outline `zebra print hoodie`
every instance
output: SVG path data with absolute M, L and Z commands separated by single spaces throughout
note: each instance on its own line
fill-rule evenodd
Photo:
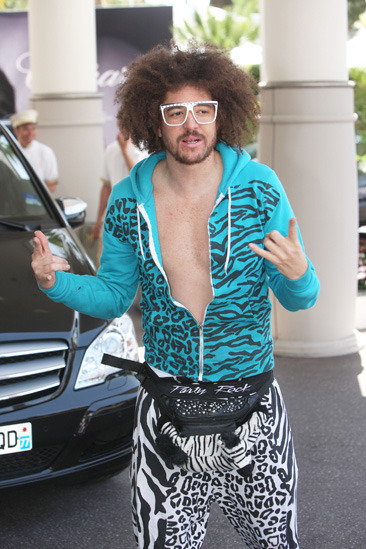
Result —
M 195 380 L 212 381 L 233 379 L 255 375 L 273 369 L 273 345 L 270 326 L 271 306 L 268 292 L 270 287 L 283 306 L 290 311 L 309 308 L 315 303 L 319 290 L 319 283 L 312 264 L 308 259 L 308 270 L 300 279 L 290 280 L 280 274 L 274 266 L 251 251 L 248 246 L 251 241 L 263 247 L 264 235 L 275 228 L 285 236 L 293 213 L 283 188 L 274 172 L 268 167 L 252 161 L 246 152 L 240 153 L 220 142 L 217 147 L 222 157 L 224 170 L 215 205 L 208 222 L 213 299 L 207 306 L 204 320 L 201 326 L 186 308 L 172 298 L 167 277 L 163 267 L 159 243 L 151 177 L 155 166 L 166 154 L 162 152 L 151 156 L 136 165 L 129 176 L 113 187 L 105 219 L 101 265 L 96 277 L 57 272 L 55 287 L 45 292 L 53 299 L 89 315 L 105 318 L 117 317 L 126 311 L 132 303 L 139 282 L 142 290 L 141 306 L 143 318 L 145 357 L 149 364 L 170 374 L 186 376 Z

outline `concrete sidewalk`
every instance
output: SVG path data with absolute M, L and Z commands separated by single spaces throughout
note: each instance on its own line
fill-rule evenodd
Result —
M 366 382 L 366 352 L 364 348 L 360 353 L 340 357 L 309 359 L 276 358 L 275 374 L 281 386 L 293 431 L 300 474 L 299 481 L 299 528 L 301 549 L 366 549 Z

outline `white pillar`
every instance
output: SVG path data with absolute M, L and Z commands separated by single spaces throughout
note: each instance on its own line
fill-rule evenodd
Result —
M 283 0 L 260 0 L 261 18 L 261 39 L 263 50 L 263 62 L 261 68 L 261 78 L 267 82 L 287 82 L 296 81 L 301 82 L 348 81 L 348 75 L 346 61 L 347 21 L 347 0 L 341 0 Z
M 80 196 L 88 203 L 87 218 L 92 221 L 96 216 L 100 186 L 100 178 L 103 154 L 103 120 L 101 95 L 97 93 L 97 73 L 95 7 L 95 0 L 29 0 L 29 19 L 30 62 L 32 74 L 32 96 L 29 104 L 39 112 L 38 139 L 55 149 L 61 179 L 55 196 Z
M 281 179 L 300 224 L 307 252 L 320 278 L 321 290 L 318 302 L 314 308 L 296 313 L 288 313 L 275 300 L 273 318 L 273 330 L 276 354 L 292 356 L 332 356 L 346 354 L 359 350 L 355 329 L 355 308 L 357 292 L 358 217 L 357 178 L 354 123 L 353 88 L 349 83 L 346 61 L 347 21 L 347 0 L 260 0 L 263 59 L 261 70 L 262 87 L 261 91 L 262 113 L 259 137 L 259 160 L 273 168 Z

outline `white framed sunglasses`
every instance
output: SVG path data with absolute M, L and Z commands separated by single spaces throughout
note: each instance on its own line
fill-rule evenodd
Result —
M 165 104 L 159 106 L 160 108 L 164 123 L 169 126 L 179 126 L 184 124 L 188 117 L 189 112 L 191 112 L 195 120 L 199 124 L 211 124 L 216 120 L 218 107 L 218 101 L 198 101 L 196 102 L 189 102 Z

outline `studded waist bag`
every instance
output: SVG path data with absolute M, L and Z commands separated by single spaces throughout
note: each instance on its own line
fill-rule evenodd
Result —
M 240 380 L 212 382 L 195 382 L 183 377 L 160 377 L 145 363 L 140 363 L 104 354 L 103 363 L 137 373 L 142 386 L 154 399 L 160 412 L 156 442 L 157 452 L 169 466 L 177 465 L 187 470 L 198 472 L 210 470 L 225 471 L 244 468 L 249 465 L 251 460 L 250 451 L 263 427 L 270 420 L 267 408 L 260 403 L 273 381 L 273 371 Z

